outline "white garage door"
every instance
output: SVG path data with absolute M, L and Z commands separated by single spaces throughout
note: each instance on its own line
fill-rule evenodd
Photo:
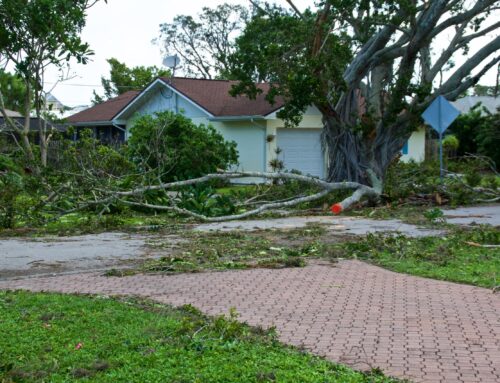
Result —
M 324 178 L 324 157 L 321 144 L 321 129 L 315 129 L 281 128 L 277 132 L 277 145 L 282 151 L 279 157 L 284 163 L 286 170 L 298 170 L 304 174 Z

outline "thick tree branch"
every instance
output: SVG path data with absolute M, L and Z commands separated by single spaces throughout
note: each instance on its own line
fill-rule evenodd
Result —
M 353 195 L 336 205 L 334 212 L 339 213 L 365 197 L 373 198 L 379 195 L 381 191 L 377 186 L 373 188 L 354 182 L 327 182 L 316 178 L 290 173 L 239 172 L 212 173 L 199 178 L 147 186 L 128 191 L 96 190 L 105 196 L 100 199 L 96 198 L 92 201 L 84 202 L 79 206 L 63 213 L 63 215 L 95 206 L 108 205 L 115 202 L 119 202 L 128 205 L 157 210 L 171 211 L 205 221 L 216 222 L 241 219 L 272 209 L 285 208 L 295 206 L 299 204 L 314 201 L 324 197 L 335 190 L 341 190 L 350 189 L 355 191 Z M 174 199 L 170 197 L 170 204 L 164 205 L 151 204 L 143 201 L 134 200 L 134 197 L 141 197 L 147 192 L 153 190 L 161 190 L 166 192 L 167 190 L 206 182 L 214 179 L 225 180 L 245 177 L 255 177 L 267 179 L 286 179 L 304 182 L 318 187 L 322 190 L 311 195 L 305 196 L 297 196 L 288 200 L 269 202 L 264 202 L 259 206 L 248 211 L 237 214 L 217 217 L 210 217 L 179 207 Z
M 483 61 L 488 58 L 491 54 L 499 50 L 500 50 L 500 35 L 493 40 L 478 51 L 471 57 L 461 66 L 457 69 L 443 85 L 438 91 L 439 94 L 449 93 L 456 89 L 461 83 L 463 79 L 470 75 L 473 70 Z
M 288 3 L 295 13 L 295 14 L 301 18 L 303 18 L 303 16 L 299 9 L 297 7 L 293 2 L 292 0 L 286 0 L 287 4 Z
M 468 22 L 477 16 L 488 11 L 490 6 L 495 5 L 499 0 L 478 0 L 475 4 L 470 10 L 460 13 L 445 20 L 441 23 L 436 26 L 430 36 L 431 40 L 432 39 L 448 28 L 465 22 Z

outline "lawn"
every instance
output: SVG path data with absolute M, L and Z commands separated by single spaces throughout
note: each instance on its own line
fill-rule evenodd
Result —
M 0 382 L 32 382 L 36 381 L 57 382 L 78 381 L 119 382 L 352 382 L 390 382 L 394 381 L 376 372 L 367 375 L 308 354 L 277 342 L 274 332 L 248 327 L 237 322 L 235 312 L 227 318 L 207 318 L 190 306 L 177 309 L 145 301 L 51 294 L 38 294 L 23 292 L 0 292 Z
M 471 229 L 449 228 L 449 233 L 441 237 L 411 238 L 401 236 L 368 235 L 364 240 L 337 245 L 334 254 L 339 257 L 356 258 L 399 272 L 436 279 L 475 285 L 488 288 L 494 288 L 500 284 L 500 236 L 500 230 L 487 226 Z

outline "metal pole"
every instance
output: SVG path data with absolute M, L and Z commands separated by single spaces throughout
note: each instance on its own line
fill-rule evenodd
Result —
M 440 182 L 443 183 L 443 152 L 442 137 L 443 133 L 442 120 L 442 99 L 440 96 L 438 99 L 439 104 L 438 113 L 438 117 L 439 137 L 439 143 L 440 175 Z
M 443 149 L 442 138 L 442 134 L 440 131 L 439 136 L 439 151 L 440 169 L 440 178 L 441 184 L 443 181 L 444 170 L 443 167 Z

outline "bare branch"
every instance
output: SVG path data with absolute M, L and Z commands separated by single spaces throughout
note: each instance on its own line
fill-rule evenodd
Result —
M 337 182 L 332 183 L 316 178 L 290 173 L 278 173 L 256 172 L 225 172 L 223 173 L 219 173 L 209 174 L 198 178 L 167 183 L 163 183 L 156 185 L 152 185 L 125 192 L 118 192 L 115 194 L 121 197 L 139 195 L 147 191 L 154 190 L 172 189 L 184 186 L 192 185 L 209 181 L 215 179 L 227 180 L 231 179 L 249 177 L 272 179 L 289 179 L 309 183 L 328 190 L 356 189 L 364 186 L 362 184 L 355 182 Z
M 292 0 L 286 0 L 286 1 L 294 11 L 296 15 L 300 17 L 301 18 L 303 18 L 303 16 L 302 14 L 293 2 Z

